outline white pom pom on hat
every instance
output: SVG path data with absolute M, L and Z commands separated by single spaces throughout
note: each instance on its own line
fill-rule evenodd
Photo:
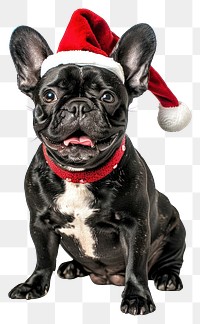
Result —
M 158 123 L 163 130 L 170 132 L 174 132 L 179 131 L 185 128 L 189 123 L 191 119 L 192 115 L 190 109 L 183 103 L 178 101 L 178 100 L 172 92 L 168 87 L 165 82 L 154 68 L 150 66 L 150 73 L 149 78 L 148 89 L 156 96 L 159 101 Z
M 91 65 L 105 68 L 112 72 L 124 83 L 124 75 L 122 66 L 111 58 L 109 56 L 120 38 L 116 34 L 112 32 L 104 19 L 87 9 L 78 9 L 73 14 L 59 45 L 57 53 L 49 56 L 44 61 L 41 68 L 41 77 L 50 69 L 61 64 L 76 64 L 80 66 Z M 149 77 L 148 90 L 152 92 L 157 98 L 159 101 L 158 122 L 162 129 L 169 132 L 174 132 L 179 131 L 188 125 L 191 119 L 191 113 L 188 107 L 183 103 L 179 101 L 168 87 L 165 82 L 154 68 L 150 66 L 149 73 Z

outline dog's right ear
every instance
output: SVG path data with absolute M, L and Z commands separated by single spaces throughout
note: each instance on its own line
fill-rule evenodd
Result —
M 39 33 L 33 29 L 27 26 L 21 26 L 15 29 L 11 37 L 10 44 L 10 50 L 12 58 L 16 67 L 17 73 L 18 86 L 20 90 L 32 98 L 35 87 L 40 78 L 40 71 L 42 63 L 49 55 L 53 54 L 47 43 L 43 37 Z

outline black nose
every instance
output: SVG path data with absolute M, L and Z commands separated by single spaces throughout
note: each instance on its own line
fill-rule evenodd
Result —
M 90 112 L 93 108 L 92 106 L 88 101 L 84 100 L 73 100 L 67 104 L 66 110 L 71 113 L 75 115 L 76 117 L 83 118 L 86 113 Z

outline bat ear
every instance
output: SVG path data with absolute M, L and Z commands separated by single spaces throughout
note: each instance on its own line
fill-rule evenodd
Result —
M 31 28 L 27 26 L 21 26 L 15 29 L 11 37 L 10 44 L 10 49 L 11 55 L 17 71 L 18 86 L 20 90 L 32 98 L 35 87 L 40 78 L 40 71 L 42 63 L 49 55 L 53 54 L 46 41 L 38 32 Z
M 153 30 L 149 25 L 145 24 L 138 24 L 129 29 L 120 39 L 116 47 L 111 55 L 115 61 L 119 62 L 122 66 L 124 71 L 125 77 L 125 85 L 131 100 L 135 97 L 140 96 L 143 92 L 147 90 L 148 86 L 148 78 L 150 65 L 154 54 L 156 49 L 156 38 L 155 34 Z

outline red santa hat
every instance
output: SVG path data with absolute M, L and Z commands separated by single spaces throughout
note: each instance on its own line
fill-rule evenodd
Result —
M 117 42 L 119 37 L 112 32 L 104 19 L 103 19 L 91 11 L 86 9 L 78 9 L 73 14 L 60 43 L 56 54 L 50 56 L 43 62 L 41 70 L 41 75 L 43 75 L 51 68 L 61 64 L 76 64 L 80 66 L 91 65 L 105 68 L 116 74 L 123 83 L 124 81 L 124 75 L 122 66 L 111 58 L 109 56 Z
M 91 65 L 104 68 L 114 73 L 124 84 L 124 74 L 122 66 L 111 58 L 109 56 L 119 39 L 117 35 L 111 31 L 105 20 L 91 11 L 86 9 L 78 9 L 73 14 L 60 43 L 56 54 L 48 56 L 44 61 L 41 68 L 41 77 L 50 69 L 61 64 L 76 64 L 80 66 Z M 168 87 L 156 70 L 150 67 L 148 89 L 156 96 L 159 101 L 158 123 L 165 131 L 179 131 L 188 125 L 191 119 L 191 113 L 188 107 L 177 99 Z

